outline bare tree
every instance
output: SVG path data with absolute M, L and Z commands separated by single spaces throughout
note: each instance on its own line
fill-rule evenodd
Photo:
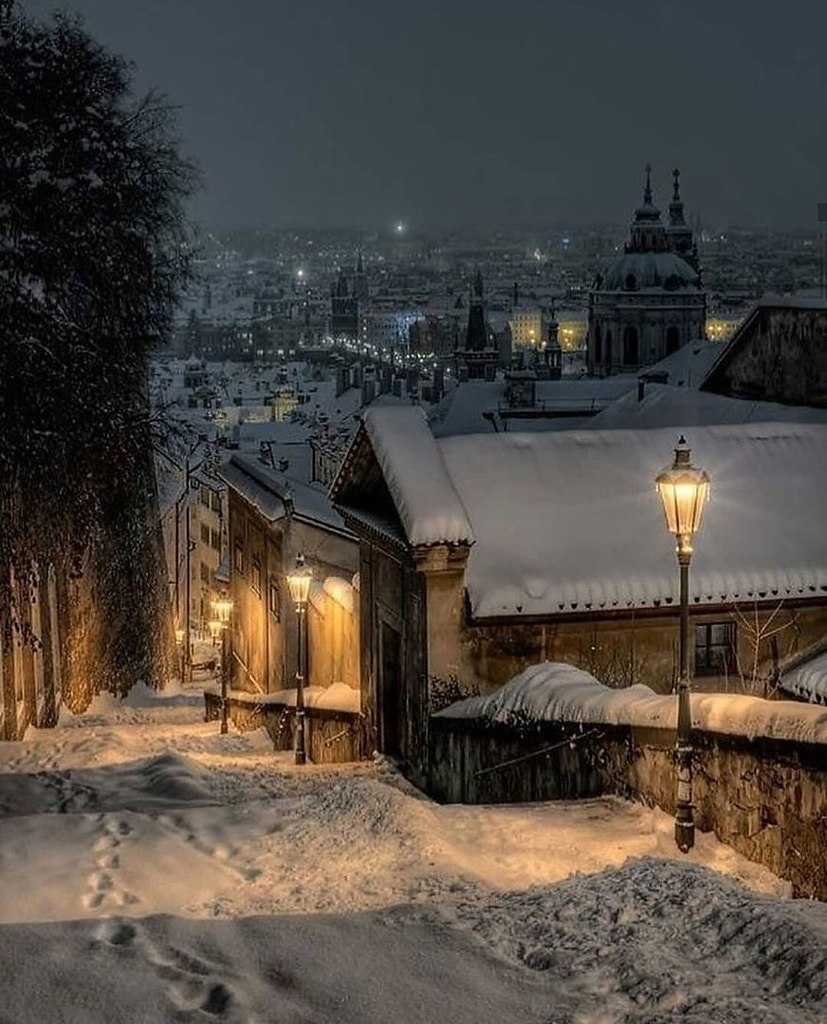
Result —
M 778 667 L 781 661 L 790 655 L 797 644 L 800 635 L 797 613 L 793 612 L 785 620 L 782 615 L 786 603 L 782 599 L 765 619 L 756 601 L 751 610 L 747 613 L 734 604 L 730 614 L 747 641 L 748 653 L 746 664 L 742 663 L 736 642 L 733 653 L 736 668 L 743 691 L 754 693 L 760 690 L 765 698 L 773 696 L 778 690 Z M 770 648 L 770 671 L 761 673 L 761 660 L 768 644 Z M 781 655 L 779 644 L 783 637 L 786 642 L 786 651 Z

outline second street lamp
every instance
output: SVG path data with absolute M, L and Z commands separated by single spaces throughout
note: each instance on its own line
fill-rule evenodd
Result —
M 229 629 L 233 607 L 233 602 L 228 598 L 218 598 L 211 600 L 212 611 L 215 618 L 210 623 L 210 632 L 214 634 L 216 625 L 220 630 L 222 643 L 221 652 L 221 705 L 220 734 L 226 734 L 228 730 L 228 698 L 227 694 L 229 669 L 228 648 Z
M 656 479 L 656 486 L 662 502 L 667 528 L 676 538 L 676 551 L 679 568 L 680 596 L 680 623 L 678 693 L 678 715 L 676 749 L 677 786 L 676 801 L 675 838 L 678 848 L 686 854 L 694 845 L 694 807 L 692 795 L 692 756 L 689 654 L 689 567 L 693 551 L 692 540 L 700 528 L 704 505 L 709 496 L 710 479 L 706 472 L 691 465 L 691 451 L 682 435 L 677 445 L 673 464 L 662 471 Z
M 298 553 L 294 569 L 287 577 L 290 593 L 296 609 L 298 624 L 297 635 L 296 711 L 295 764 L 300 765 L 306 764 L 304 689 L 307 639 L 306 610 L 313 572 L 305 563 L 304 554 Z

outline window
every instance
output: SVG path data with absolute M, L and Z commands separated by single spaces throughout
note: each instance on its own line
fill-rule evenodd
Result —
M 220 531 L 212 530 L 210 534 L 210 543 L 211 547 L 217 551 L 220 551 L 221 547 L 221 540 Z
M 200 538 L 202 543 L 206 545 L 210 545 L 210 531 L 209 527 L 204 524 L 201 524 L 200 529 Z
M 261 591 L 262 578 L 261 573 L 261 566 L 259 560 L 254 558 L 252 561 L 251 582 L 252 587 L 255 592 L 260 595 Z
M 717 674 L 735 669 L 735 645 L 736 641 L 735 622 L 719 622 L 700 624 L 695 627 L 695 673 L 699 675 L 706 674 Z
M 209 509 L 210 503 L 210 492 L 208 487 L 202 484 L 200 487 L 200 503 Z
M 236 572 L 243 575 L 244 571 L 244 553 L 241 541 L 236 539 L 233 546 L 233 567 Z
M 213 511 L 220 514 L 222 509 L 221 496 L 219 492 L 213 490 L 211 497 L 211 506 Z
M 276 580 L 271 578 L 268 585 L 268 609 L 270 613 L 276 621 L 280 621 L 280 594 L 278 584 Z
M 200 568 L 200 575 L 202 582 L 206 583 L 210 582 L 211 573 L 209 567 L 206 563 L 201 563 Z

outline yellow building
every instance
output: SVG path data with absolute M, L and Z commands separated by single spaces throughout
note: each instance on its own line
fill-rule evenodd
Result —
M 538 307 L 517 307 L 512 310 L 508 321 L 512 336 L 512 346 L 527 347 L 533 348 L 541 346 L 546 342 L 549 321 L 547 312 L 543 308 Z

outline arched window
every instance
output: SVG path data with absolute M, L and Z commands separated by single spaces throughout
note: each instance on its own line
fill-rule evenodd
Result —
M 611 330 L 606 331 L 605 344 L 605 354 L 604 361 L 606 365 L 610 367 L 612 363 L 612 334 Z
M 669 355 L 677 351 L 680 346 L 680 332 L 678 327 L 673 325 L 667 328 L 666 337 L 666 354 Z
M 637 283 L 636 276 L 632 273 L 630 273 L 626 276 L 625 285 L 626 290 L 632 291 L 637 289 Z
M 624 329 L 623 338 L 623 363 L 626 365 L 638 365 L 638 331 L 636 327 L 632 326 L 628 326 Z
M 597 323 L 594 333 L 594 349 L 593 360 L 595 365 L 599 365 L 602 361 L 602 333 L 601 326 Z

